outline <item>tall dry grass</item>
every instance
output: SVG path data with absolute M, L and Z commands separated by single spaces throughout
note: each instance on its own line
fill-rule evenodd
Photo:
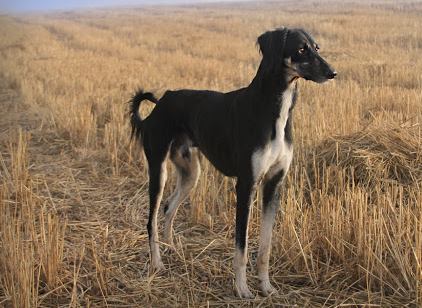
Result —
M 295 110 L 295 157 L 283 190 L 280 213 L 274 231 L 271 274 L 279 293 L 268 298 L 258 298 L 252 303 L 257 305 L 340 306 L 419 306 L 422 302 L 422 152 L 420 123 L 422 111 L 421 8 L 417 3 L 407 1 L 348 4 L 328 1 L 317 5 L 312 2 L 288 3 L 226 4 L 184 7 L 149 7 L 133 9 L 102 10 L 0 17 L 0 102 L 4 111 L 0 117 L 1 138 L 0 235 L 0 305 L 19 307 L 48 306 L 207 306 L 248 305 L 233 297 L 231 268 L 233 251 L 234 181 L 223 177 L 203 159 L 201 178 L 189 201 L 181 209 L 175 223 L 177 252 L 163 256 L 167 270 L 159 275 L 150 273 L 146 232 L 147 202 L 147 182 L 145 162 L 136 145 L 130 144 L 125 102 L 139 85 L 160 95 L 168 88 L 208 88 L 225 91 L 247 85 L 257 69 L 259 55 L 254 45 L 256 38 L 262 31 L 279 26 L 302 27 L 310 31 L 321 45 L 323 54 L 340 74 L 337 81 L 322 86 L 300 81 L 299 101 Z M 256 287 L 255 264 L 260 211 L 259 191 L 251 213 L 249 278 L 252 288 Z M 171 178 L 164 193 L 169 194 L 174 184 Z

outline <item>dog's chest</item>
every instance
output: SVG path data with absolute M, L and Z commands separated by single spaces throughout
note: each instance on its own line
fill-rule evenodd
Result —
M 276 121 L 275 126 L 275 136 L 265 145 L 255 150 L 252 156 L 252 165 L 254 178 L 258 179 L 266 174 L 271 169 L 282 170 L 286 173 L 291 163 L 293 150 L 292 145 L 286 141 L 285 134 L 285 128 L 289 115 L 290 106 L 292 106 L 294 93 L 294 88 L 291 87 L 282 93 L 282 103 L 279 116 Z

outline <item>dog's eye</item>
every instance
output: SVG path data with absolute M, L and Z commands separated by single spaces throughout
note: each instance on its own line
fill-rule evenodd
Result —
M 305 48 L 300 48 L 298 51 L 299 54 L 301 54 L 305 53 Z

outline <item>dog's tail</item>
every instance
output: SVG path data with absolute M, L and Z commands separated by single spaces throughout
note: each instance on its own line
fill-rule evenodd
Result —
M 142 130 L 142 119 L 139 113 L 139 106 L 143 100 L 147 100 L 155 104 L 159 102 L 158 101 L 151 92 L 144 92 L 140 88 L 133 96 L 129 103 L 130 104 L 129 108 L 129 112 L 131 127 L 131 141 L 135 135 L 138 140 Z

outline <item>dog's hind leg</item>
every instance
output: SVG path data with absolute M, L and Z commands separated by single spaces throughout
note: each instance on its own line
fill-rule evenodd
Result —
M 167 177 L 166 161 L 168 149 L 168 143 L 160 143 L 159 146 L 152 147 L 150 142 L 145 137 L 144 142 L 145 153 L 148 161 L 149 181 L 149 195 L 150 205 L 148 222 L 147 227 L 149 239 L 151 262 L 151 267 L 156 270 L 159 270 L 164 268 L 161 258 L 159 248 L 159 242 L 157 222 L 157 217 Z
M 272 231 L 277 209 L 278 209 L 280 201 L 280 185 L 285 173 L 283 169 L 271 172 L 264 178 L 263 189 L 263 201 L 261 217 L 261 221 L 259 245 L 257 263 L 258 273 L 258 277 L 260 281 L 260 288 L 263 296 L 267 296 L 274 292 L 275 290 L 271 284 L 269 279 L 269 275 L 268 271 L 269 267 L 269 261 L 271 246 Z
M 190 141 L 185 138 L 179 138 L 173 142 L 170 152 L 170 158 L 176 167 L 177 181 L 175 190 L 166 202 L 164 210 L 165 216 L 164 236 L 164 240 L 169 246 L 174 247 L 173 240 L 173 222 L 179 206 L 188 195 L 190 191 L 194 188 L 198 180 L 200 173 L 200 167 L 197 150 L 190 147 Z

